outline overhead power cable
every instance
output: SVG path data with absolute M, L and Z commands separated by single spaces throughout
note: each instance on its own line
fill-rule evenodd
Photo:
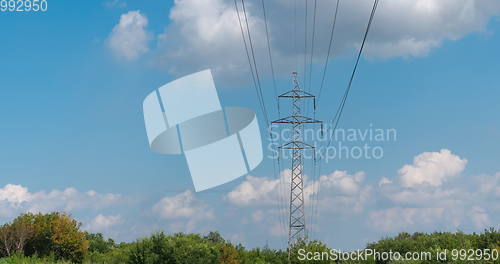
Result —
M 282 226 L 283 232 L 286 232 L 286 213 L 284 197 L 285 195 L 281 187 L 285 185 L 281 176 L 281 168 L 279 155 L 277 158 L 278 170 L 276 173 L 276 162 L 277 161 L 273 160 L 274 174 L 277 175 L 279 184 L 278 188 L 278 192 L 276 194 L 278 197 L 278 201 L 277 205 L 278 209 L 280 224 Z M 271 71 L 272 76 L 274 93 L 276 100 L 277 107 L 278 113 L 278 118 L 281 118 L 277 84 L 276 77 L 274 67 L 271 44 L 269 34 L 269 29 L 267 15 L 266 11 L 265 0 L 261 0 L 262 7 L 265 26 L 268 54 Z M 281 146 L 281 137 L 278 142 Z M 270 129 L 272 130 L 272 126 Z
M 241 19 L 240 12 L 238 7 L 237 0 L 234 0 L 235 8 L 243 40 L 244 44 L 245 50 L 250 68 L 251 73 L 253 82 L 253 85 L 256 91 L 259 103 L 262 112 L 266 117 L 266 123 L 269 123 L 267 119 L 267 113 L 263 100 L 261 93 L 258 91 L 260 90 L 256 78 L 254 71 L 254 66 L 253 66 L 246 38 Z
M 297 0 L 294 0 L 294 17 L 293 30 L 294 34 L 293 45 L 293 49 L 295 54 L 298 54 L 297 41 Z M 298 70 L 299 66 L 299 56 L 296 56 L 296 66 L 295 64 L 296 70 Z
M 339 9 L 339 0 L 337 0 L 333 16 L 331 29 L 328 47 L 328 50 L 326 58 L 320 87 L 318 97 L 316 103 L 316 107 L 317 107 L 321 93 L 322 88 L 324 83 L 326 73 L 326 69 L 329 59 L 330 55 L 333 45 L 333 40 L 336 23 L 338 13 Z M 318 200 L 318 193 L 319 183 L 312 186 L 313 190 L 311 197 L 311 208 L 312 212 L 311 217 L 311 227 L 316 219 L 315 218 L 315 211 L 317 206 Z M 318 171 L 314 170 L 316 174 L 312 178 L 319 181 L 320 177 L 320 168 Z M 314 229 L 311 229 L 311 237 L 314 233 Z M 321 162 L 318 162 L 320 165 L 321 167 Z M 312 56 L 311 61 L 312 63 Z
M 305 11 L 304 30 L 304 55 L 303 81 L 303 90 L 307 90 L 306 83 L 306 81 L 307 75 L 305 74 L 307 70 L 307 63 L 306 65 L 307 57 L 307 49 L 308 29 L 308 2 L 309 1 L 305 0 Z
M 251 36 L 251 34 L 245 4 L 245 0 L 241 0 L 242 4 L 242 8 L 245 20 L 246 28 L 248 36 L 248 40 L 250 48 L 253 65 L 255 72 L 256 79 L 258 90 L 259 95 L 262 102 L 262 107 L 268 128 L 270 124 L 269 119 L 268 113 L 265 104 L 265 102 L 262 90 L 259 74 L 255 57 L 255 53 Z M 238 16 L 239 18 L 239 14 L 238 12 Z
M 365 44 L 368 35 L 375 15 L 379 0 L 375 0 L 372 9 L 364 35 L 356 60 L 354 67 L 347 86 L 336 113 L 334 117 L 331 122 L 332 124 L 332 133 L 328 135 L 329 137 L 329 142 L 326 149 L 328 149 L 332 142 L 332 136 L 334 136 L 346 102 L 350 91 L 352 86 L 353 80 L 356 73 L 360 58 L 362 54 Z M 321 184 L 318 185 L 317 195 L 318 197 L 321 188 Z M 322 163 L 319 163 L 319 172 L 321 176 L 321 167 Z M 316 206 L 316 214 L 319 212 Z M 320 159 L 322 156 L 320 154 Z
M 244 25 L 243 25 L 241 16 L 240 15 L 237 0 L 234 0 L 235 7 L 246 52 L 251 71 L 255 89 L 258 97 L 260 106 L 266 120 L 267 129 L 272 140 L 272 136 L 268 113 L 266 107 L 258 67 L 256 61 L 256 57 L 249 24 L 249 21 L 246 10 L 245 1 L 241 0 L 241 2 L 244 20 Z M 276 98 L 279 110 L 278 93 L 277 84 L 275 75 L 273 58 L 271 49 L 269 33 L 266 10 L 264 0 L 262 0 L 262 5 L 264 17 L 269 59 L 270 63 L 273 80 L 274 93 Z M 283 230 L 286 230 L 285 225 L 284 204 L 283 198 L 279 192 L 278 195 L 278 203 L 276 204 L 277 208 L 280 213 L 279 221 Z M 278 165 L 276 168 L 276 160 L 273 160 L 273 166 L 274 174 L 278 176 L 281 182 L 280 172 L 280 163 L 278 158 Z M 245 32 L 244 27 L 246 28 L 246 35 Z M 246 42 L 248 37 L 248 43 Z
M 309 76 L 309 88 L 312 92 L 312 85 L 311 87 L 312 81 L 312 69 L 314 52 L 315 40 L 316 22 L 317 1 L 318 0 L 314 0 L 313 22 L 312 31 L 312 39 L 310 57 Z
M 266 0 L 261 0 L 265 25 L 266 36 L 267 42 L 268 52 L 272 77 L 273 83 L 274 92 L 276 100 L 278 111 L 278 116 L 280 109 L 278 99 L 278 91 L 276 79 L 275 75 L 274 66 L 270 42 L 268 25 L 266 12 L 265 1 Z
M 348 96 L 351 89 L 353 80 L 363 51 L 368 34 L 371 27 L 372 23 L 378 4 L 379 0 L 375 0 L 366 30 L 364 36 L 360 49 L 357 56 L 356 62 L 353 69 L 348 85 L 345 91 L 340 105 L 338 109 L 336 114 L 332 120 L 332 122 L 334 125 L 334 130 L 337 126 L 341 116 Z
M 334 42 L 334 34 L 336 25 L 338 10 L 339 12 L 339 4 L 340 0 L 337 0 L 336 4 L 335 13 L 333 19 L 330 35 L 330 37 L 328 49 L 323 70 L 321 82 L 318 94 L 317 105 L 319 105 L 319 103 L 324 84 L 325 80 L 326 72 L 329 61 L 330 56 Z

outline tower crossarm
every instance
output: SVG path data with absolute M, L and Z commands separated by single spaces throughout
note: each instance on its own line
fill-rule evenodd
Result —
M 314 149 L 315 147 L 311 145 L 301 141 L 292 141 L 283 145 L 278 147 L 278 148 L 283 149 Z
M 275 123 L 280 124 L 278 123 L 285 124 L 300 124 L 313 123 L 320 124 L 323 122 L 312 118 L 299 115 L 293 115 L 287 117 L 281 118 L 272 122 L 273 123 Z
M 316 97 L 312 94 L 303 90 L 298 89 L 294 89 L 289 91 L 288 91 L 278 96 L 280 98 L 314 98 Z

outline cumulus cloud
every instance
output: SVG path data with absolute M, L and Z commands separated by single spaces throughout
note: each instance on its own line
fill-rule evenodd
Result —
M 462 230 L 467 232 L 480 231 L 499 221 L 498 191 L 500 187 L 500 174 L 473 176 L 462 174 L 468 161 L 449 150 L 444 149 L 439 151 L 424 152 L 415 156 L 412 163 L 403 166 L 390 177 L 381 177 L 368 183 L 364 172 L 350 173 L 343 171 L 337 171 L 312 179 L 305 175 L 304 192 L 309 228 L 316 229 L 316 220 L 311 222 L 311 199 L 316 197 L 318 185 L 321 185 L 317 206 L 323 220 L 333 221 L 353 220 L 361 216 L 369 229 L 379 235 L 404 231 L 409 232 L 457 231 Z M 283 170 L 279 178 L 273 179 L 249 176 L 226 195 L 226 200 L 237 206 L 238 210 L 247 211 L 249 215 L 244 215 L 244 224 L 257 224 L 269 234 L 280 236 L 286 229 L 286 212 L 281 212 L 275 208 L 288 204 L 287 194 L 289 190 L 290 178 L 290 170 Z
M 333 188 L 337 190 L 340 194 L 350 195 L 355 194 L 359 192 L 361 187 L 360 184 L 363 181 L 365 174 L 364 172 L 359 172 L 353 175 L 349 175 L 346 171 L 336 171 L 328 175 L 324 175 L 320 177 L 320 184 L 322 184 L 322 188 Z
M 373 211 L 370 215 L 370 221 L 373 227 L 374 227 L 381 231 L 386 231 L 397 232 L 403 230 L 417 230 L 423 227 L 435 224 L 435 221 L 443 218 L 444 208 L 407 208 L 395 207 L 386 209 Z
M 500 172 L 499 172 L 492 176 L 482 176 L 479 178 L 480 184 L 480 188 L 481 192 L 487 195 L 491 194 L 493 196 L 500 198 Z
M 460 177 L 460 173 L 466 168 L 467 160 L 453 154 L 450 150 L 444 149 L 438 152 L 424 152 L 414 157 L 413 164 L 403 166 L 398 172 L 397 181 L 384 177 L 379 181 L 378 193 L 386 203 L 385 208 L 373 209 L 370 214 L 369 225 L 381 231 L 389 232 L 408 231 L 425 231 L 466 229 L 471 230 L 480 230 L 488 227 L 493 223 L 492 218 L 498 220 L 498 213 L 500 209 L 496 204 L 496 193 L 500 186 L 500 174 L 466 177 Z M 454 176 L 454 181 L 448 180 Z
M 203 68 L 211 68 L 216 74 L 222 71 L 237 71 L 246 70 L 246 59 L 243 47 L 242 37 L 233 2 L 224 0 L 208 0 L 204 1 L 184 0 L 177 0 L 170 11 L 170 17 L 171 23 L 159 37 L 160 63 L 167 67 L 172 74 L 183 74 Z M 263 25 L 260 19 L 250 16 L 249 25 L 252 29 L 253 43 L 255 48 L 261 50 L 263 46 Z
M 313 206 L 315 211 L 321 212 L 321 215 L 328 215 L 343 218 L 361 213 L 372 200 L 373 196 L 372 186 L 368 184 L 364 183 L 365 173 L 361 171 L 351 175 L 345 171 L 335 171 L 331 173 L 321 176 L 316 179 L 309 178 L 308 175 L 304 175 L 304 195 L 306 214 L 306 222 L 310 223 L 309 228 L 316 229 L 316 225 L 312 223 L 313 219 L 316 220 L 313 216 Z M 251 210 L 250 216 L 244 216 L 242 221 L 244 225 L 250 222 L 248 218 L 255 224 L 261 224 L 266 233 L 276 236 L 281 236 L 287 233 L 286 224 L 287 220 L 287 209 L 289 201 L 290 181 L 291 171 L 287 169 L 282 171 L 279 178 L 271 179 L 252 176 L 247 176 L 245 181 L 237 186 L 230 192 L 226 196 L 226 200 L 233 204 L 238 206 L 240 210 Z M 321 185 L 321 191 L 319 192 L 319 185 Z
M 379 181 L 378 185 L 381 186 L 387 184 L 391 184 L 393 183 L 392 180 L 389 179 L 385 177 L 384 177 Z
M 428 184 L 435 187 L 440 186 L 449 178 L 455 176 L 464 170 L 467 163 L 467 159 L 461 159 L 459 156 L 452 154 L 450 150 L 443 149 L 439 152 L 425 152 L 415 157 L 412 165 L 404 165 L 399 171 L 400 179 L 404 187 L 415 187 L 424 184 Z
M 483 229 L 489 227 L 491 223 L 489 217 L 489 216 L 486 210 L 478 206 L 475 206 L 472 210 L 471 216 L 476 228 L 481 229 Z
M 25 202 L 31 199 L 31 194 L 29 193 L 27 188 L 19 185 L 8 184 L 6 185 L 0 189 L 0 201 L 4 201 L 12 204 L 13 205 L 17 205 L 23 202 Z
M 153 206 L 153 211 L 160 216 L 165 219 L 180 219 L 184 218 L 189 219 L 210 219 L 214 218 L 213 212 L 200 202 L 195 197 L 192 191 L 189 190 L 182 193 L 172 197 L 165 197 L 161 199 L 158 203 Z
M 282 179 L 270 179 L 251 176 L 247 176 L 245 181 L 239 185 L 233 190 L 227 194 L 227 198 L 231 203 L 242 206 L 248 206 L 268 204 L 272 204 L 276 202 L 277 194 L 281 187 L 282 181 L 288 180 L 289 171 L 282 172 Z
M 380 3 L 364 54 L 370 57 L 388 58 L 395 57 L 415 57 L 424 56 L 447 40 L 453 41 L 473 32 L 484 32 L 489 19 L 500 14 L 500 2 L 496 0 L 387 0 Z M 248 66 L 246 61 L 240 29 L 232 0 L 176 0 L 170 12 L 171 23 L 161 35 L 159 43 L 162 59 L 172 73 L 184 73 L 207 67 L 226 72 L 246 70 Z M 278 72 L 288 73 L 292 67 L 297 66 L 297 58 L 303 56 L 304 46 L 303 42 L 304 30 L 303 23 L 298 23 L 296 30 L 299 41 L 294 45 L 294 1 L 271 0 L 266 2 L 273 53 Z M 371 7 L 371 1 L 341 1 L 335 36 L 335 55 L 358 48 L 364 32 Z M 315 61 L 321 62 L 326 53 L 335 1 L 318 1 L 316 28 Z M 264 58 L 267 54 L 262 10 L 260 5 L 248 2 L 247 9 L 253 44 L 258 58 Z M 303 18 L 305 6 L 299 6 L 297 15 Z M 268 67 L 267 62 L 260 60 L 260 68 Z
M 116 226 L 116 225 L 121 223 L 122 219 L 120 215 L 105 215 L 99 214 L 83 227 L 86 230 L 93 232 L 100 232 L 104 231 L 109 230 L 109 228 Z
M 200 229 L 207 221 L 205 220 L 213 220 L 215 217 L 213 210 L 201 201 L 196 198 L 192 191 L 188 190 L 184 192 L 174 196 L 162 198 L 160 201 L 153 206 L 152 210 L 154 214 L 159 216 L 164 220 L 168 220 L 168 229 L 175 232 L 193 232 Z M 200 226 L 199 222 L 205 223 Z
M 318 202 L 323 210 L 356 212 L 360 211 L 369 199 L 371 195 L 371 186 L 363 184 L 365 172 L 358 172 L 352 175 L 349 174 L 345 171 L 336 171 L 327 175 L 323 175 L 317 180 L 310 180 L 305 174 L 304 181 L 304 198 L 307 206 L 312 200 L 318 198 L 315 196 L 318 192 L 318 185 L 321 185 L 321 191 L 326 195 L 321 195 Z M 232 203 L 241 206 L 251 206 L 276 205 L 280 199 L 287 200 L 284 194 L 287 190 L 290 183 L 290 170 L 283 170 L 279 179 L 270 179 L 251 176 L 247 176 L 246 180 L 229 193 L 226 198 Z
M 64 190 L 40 191 L 36 192 L 30 192 L 27 187 L 12 184 L 8 184 L 0 189 L 0 216 L 9 218 L 16 216 L 21 213 L 29 212 L 38 213 L 48 213 L 54 211 L 77 212 L 81 210 L 97 210 L 122 202 L 122 196 L 117 194 L 100 194 L 94 191 L 81 192 L 73 188 L 67 188 Z
M 136 59 L 141 55 L 148 51 L 149 34 L 146 30 L 146 26 L 148 25 L 148 19 L 138 11 L 129 11 L 129 12 L 121 15 L 119 23 L 114 27 L 107 40 L 107 45 L 117 57 L 130 61 Z

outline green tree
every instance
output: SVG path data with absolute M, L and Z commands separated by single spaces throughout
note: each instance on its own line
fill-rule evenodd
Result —
M 77 263 L 81 263 L 87 251 L 89 246 L 84 233 L 80 231 L 80 223 L 75 220 L 69 215 L 64 213 L 55 212 L 48 214 L 26 214 L 22 215 L 26 221 L 33 224 L 33 236 L 27 241 L 25 249 L 25 254 L 29 256 L 35 255 L 40 256 L 54 256 L 58 259 L 65 259 Z
M 95 233 L 97 234 L 85 232 L 85 237 L 86 239 L 89 243 L 89 247 L 88 251 L 91 252 L 105 253 L 109 252 L 115 248 L 116 244 L 114 240 L 110 238 L 106 240 L 104 238 L 102 233 Z
M 34 233 L 33 224 L 29 215 L 21 215 L 10 223 L 11 224 L 6 224 L 0 227 L 0 251 L 3 256 L 10 256 L 13 254 L 18 254 L 23 255 L 26 243 L 33 237 Z
M 55 256 L 59 259 L 67 259 L 77 263 L 81 263 L 89 247 L 89 244 L 85 237 L 85 233 L 80 231 L 80 223 L 66 214 L 59 214 L 59 217 L 53 218 L 52 227 L 51 241 Z
M 226 243 L 221 247 L 218 259 L 219 264 L 240 264 L 240 262 L 238 258 L 238 252 L 232 244 Z

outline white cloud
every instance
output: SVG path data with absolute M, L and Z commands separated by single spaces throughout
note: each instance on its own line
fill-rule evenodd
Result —
M 400 57 L 413 57 L 424 56 L 447 40 L 456 40 L 473 32 L 484 32 L 489 18 L 500 14 L 500 2 L 496 0 L 387 0 L 380 2 L 365 52 L 366 56 L 383 58 Z M 216 72 L 223 71 L 227 72 L 247 70 L 248 66 L 246 60 L 239 26 L 232 0 L 176 0 L 174 6 L 170 11 L 171 23 L 160 37 L 161 57 L 172 73 L 184 73 L 207 67 L 213 68 Z M 266 2 L 273 53 L 277 71 L 288 74 L 291 68 L 296 66 L 297 58 L 303 56 L 303 23 L 298 23 L 297 31 L 298 39 L 297 49 L 294 48 L 294 24 L 293 20 L 294 6 L 293 1 L 274 0 Z M 354 50 L 359 47 L 371 8 L 371 1 L 341 1 L 341 8 L 339 14 L 335 38 L 335 55 L 348 50 Z M 316 26 L 316 60 L 321 63 L 326 53 L 335 1 L 319 1 Z M 247 9 L 254 47 L 258 58 L 264 58 L 267 54 L 264 26 L 261 5 L 248 2 Z M 268 62 L 260 59 L 258 63 L 263 70 L 268 66 Z M 305 6 L 299 6 L 298 16 L 303 18 Z
M 213 212 L 196 199 L 192 191 L 188 190 L 173 197 L 165 197 L 161 199 L 158 203 L 153 206 L 153 211 L 160 216 L 165 219 L 182 219 L 182 218 L 195 220 L 210 219 L 214 218 Z
M 172 22 L 158 38 L 162 62 L 173 74 L 182 74 L 205 68 L 211 68 L 216 74 L 222 71 L 247 70 L 241 33 L 233 2 L 224 0 L 207 0 L 203 1 L 191 0 L 176 0 L 174 6 L 170 11 L 170 18 Z M 251 17 L 249 21 L 252 30 L 253 44 L 256 49 L 262 49 L 264 41 L 262 22 Z
M 491 223 L 489 217 L 489 216 L 485 209 L 482 208 L 478 206 L 474 206 L 476 207 L 472 208 L 472 219 L 476 227 L 476 228 L 481 229 L 489 227 Z
M 206 220 L 212 220 L 215 218 L 213 210 L 200 201 L 196 199 L 192 191 L 188 190 L 173 197 L 165 197 L 153 206 L 153 213 L 168 221 L 168 230 L 175 232 L 198 232 L 203 228 L 202 226 L 207 224 Z M 200 224 L 201 221 L 204 224 Z
M 358 193 L 360 189 L 360 184 L 364 178 L 364 172 L 359 172 L 353 175 L 349 175 L 346 171 L 336 171 L 328 175 L 324 175 L 320 177 L 320 183 L 322 184 L 322 188 L 333 188 L 342 194 L 350 195 Z
M 379 181 L 378 185 L 381 186 L 387 184 L 391 184 L 393 183 L 392 180 L 389 179 L 385 177 L 384 177 Z
M 228 200 L 234 204 L 242 206 L 249 206 L 267 204 L 272 204 L 276 202 L 277 197 L 279 189 L 282 185 L 280 179 L 272 179 L 262 178 L 251 176 L 247 176 L 245 181 L 238 186 L 227 195 Z M 283 172 L 281 178 L 285 179 L 289 172 Z
M 310 230 L 316 229 L 317 225 L 312 222 L 320 216 L 313 216 L 313 204 L 314 206 L 314 212 L 322 212 L 318 215 L 324 216 L 345 218 L 353 214 L 360 214 L 372 200 L 373 196 L 372 186 L 364 183 L 365 172 L 358 172 L 352 175 L 344 171 L 335 171 L 329 174 L 323 175 L 316 180 L 308 178 L 308 175 L 304 175 L 304 193 L 306 216 L 306 221 Z M 289 201 L 290 179 L 291 173 L 288 169 L 280 172 L 280 178 L 276 179 L 261 178 L 252 176 L 247 176 L 246 180 L 237 186 L 230 192 L 226 195 L 226 199 L 231 203 L 240 207 L 239 210 L 250 209 L 250 215 L 243 215 L 242 224 L 259 224 L 266 233 L 277 237 L 284 236 L 287 232 L 287 210 Z M 318 187 L 321 183 L 321 190 L 318 194 Z
M 477 231 L 489 227 L 494 220 L 498 220 L 498 214 L 499 210 L 496 193 L 500 186 L 500 173 L 473 177 L 459 177 L 468 161 L 455 155 L 449 150 L 444 149 L 439 152 L 424 152 L 414 157 L 413 164 L 403 166 L 398 172 L 399 181 L 394 181 L 385 177 L 380 180 L 378 192 L 388 208 L 375 209 L 371 212 L 369 225 L 382 231 L 425 231 L 466 229 Z M 448 180 L 454 176 L 454 181 Z
M 73 188 L 67 188 L 63 191 L 57 190 L 53 190 L 49 192 L 41 191 L 32 194 L 32 198 L 29 203 L 29 211 L 34 212 L 48 212 L 58 210 L 62 210 L 70 212 L 86 209 L 92 209 L 96 210 L 104 208 L 120 202 L 122 198 L 122 196 L 118 194 L 113 194 L 109 193 L 105 194 L 99 194 L 94 191 L 85 192 L 80 192 Z
M 449 178 L 455 176 L 464 170 L 467 163 L 467 159 L 462 159 L 458 156 L 452 154 L 450 150 L 443 149 L 439 152 L 425 152 L 415 157 L 412 165 L 404 165 L 399 171 L 399 175 L 401 182 L 404 187 L 415 187 L 424 184 L 428 184 L 435 187 L 440 186 Z
M 40 191 L 36 192 L 29 192 L 28 188 L 20 185 L 6 184 L 0 191 L 0 216 L 9 218 L 25 212 L 42 213 L 48 213 L 54 211 L 77 212 L 83 210 L 97 210 L 122 202 L 122 196 L 117 194 L 100 194 L 94 191 L 81 192 L 73 188 L 67 188 L 64 190 Z
M 482 193 L 486 194 L 490 194 L 497 197 L 498 198 L 500 198 L 500 172 L 499 172 L 492 176 L 483 176 L 479 178 L 480 184 L 480 189 Z
M 368 55 L 385 58 L 399 56 L 425 56 L 434 48 L 439 47 L 445 40 L 456 40 L 472 32 L 479 32 L 484 31 L 489 18 L 500 14 L 500 2 L 493 0 L 419 0 L 415 1 L 388 0 L 380 2 L 373 33 L 370 37 L 371 41 L 366 50 Z
M 442 208 L 408 208 L 395 207 L 386 209 L 373 211 L 370 215 L 370 224 L 374 227 L 378 229 L 378 231 L 389 231 L 393 233 L 404 230 L 417 230 L 425 226 L 434 225 L 436 221 L 442 219 L 445 210 Z
M 19 203 L 25 202 L 31 199 L 31 196 L 27 188 L 19 185 L 8 184 L 1 188 L 0 191 L 0 202 L 5 201 L 13 204 L 14 205 L 21 204 Z
M 344 171 L 334 171 L 333 173 L 319 177 L 319 180 L 309 180 L 307 175 L 304 176 L 304 196 L 307 207 L 309 206 L 312 199 L 318 199 L 318 204 L 325 210 L 351 212 L 359 212 L 369 200 L 371 196 L 371 186 L 363 184 L 364 176 L 364 172 L 359 172 L 351 175 Z M 285 170 L 281 172 L 281 179 L 271 179 L 248 176 L 245 181 L 236 187 L 233 191 L 229 192 L 226 198 L 232 203 L 241 206 L 276 205 L 280 200 L 288 202 L 287 196 L 283 194 L 289 190 L 290 178 L 290 170 Z M 318 193 L 318 184 L 321 184 L 321 193 L 319 198 L 314 195 Z
M 104 5 L 108 8 L 116 8 L 114 7 L 120 8 L 122 9 L 127 7 L 127 3 L 125 1 L 119 0 L 109 0 L 104 3 Z
M 109 228 L 113 227 L 122 222 L 122 219 L 120 215 L 105 215 L 99 214 L 87 224 L 82 228 L 84 229 L 93 232 L 100 232 L 104 231 L 109 230 Z
M 437 188 L 415 189 L 400 189 L 395 189 L 385 194 L 390 198 L 392 202 L 400 204 L 411 205 L 427 206 L 431 206 L 437 202 L 443 203 L 446 201 L 452 201 L 460 195 L 464 196 L 468 195 L 459 189 L 445 188 Z
M 108 47 L 111 49 L 116 56 L 128 60 L 133 60 L 148 51 L 148 47 L 149 35 L 145 28 L 148 24 L 148 19 L 138 11 L 129 11 L 129 12 L 121 15 L 119 22 L 113 29 L 107 40 Z
M 364 218 L 369 229 L 379 235 L 403 231 L 410 232 L 425 232 L 462 230 L 467 232 L 480 231 L 499 221 L 499 211 L 497 191 L 500 187 L 500 173 L 475 177 L 461 174 L 467 164 L 467 160 L 454 154 L 449 150 L 444 149 L 437 152 L 425 152 L 415 156 L 413 163 L 403 166 L 394 177 L 382 177 L 373 181 L 375 185 L 367 184 L 364 171 L 350 174 L 345 171 L 334 171 L 315 180 L 305 175 L 304 191 L 309 228 L 316 229 L 318 219 L 311 221 L 310 202 L 320 183 L 321 189 L 317 206 L 324 226 L 325 221 L 351 220 L 359 216 Z M 238 210 L 248 210 L 248 215 L 244 215 L 244 224 L 259 225 L 267 234 L 281 236 L 286 228 L 286 214 L 277 209 L 279 197 L 285 198 L 280 205 L 287 204 L 286 194 L 289 190 L 290 170 L 284 170 L 279 179 L 262 178 L 250 176 L 226 195 L 226 200 L 238 206 Z

